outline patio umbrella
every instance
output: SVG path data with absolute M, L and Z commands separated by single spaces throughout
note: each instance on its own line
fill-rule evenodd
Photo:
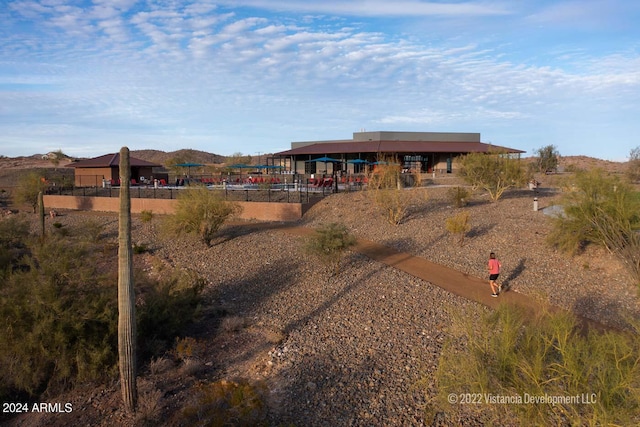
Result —
M 360 159 L 351 159 L 353 160 L 348 160 L 347 163 L 354 164 L 366 164 L 370 163 L 366 160 Z
M 342 161 L 343 160 L 332 158 L 327 156 L 323 156 L 325 157 L 322 157 L 315 159 L 308 160 L 307 162 L 315 162 L 334 163 L 341 163 Z

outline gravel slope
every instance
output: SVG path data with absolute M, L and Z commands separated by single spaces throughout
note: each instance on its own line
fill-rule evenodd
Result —
M 158 233 L 159 220 L 144 225 L 134 218 L 134 242 L 150 245 L 153 254 L 137 258 L 147 271 L 158 273 L 160 264 L 196 271 L 208 280 L 207 298 L 213 309 L 241 320 L 242 327 L 227 331 L 213 324 L 198 337 L 208 343 L 205 365 L 213 367 L 203 374 L 210 379 L 244 379 L 265 381 L 271 425 L 325 426 L 330 425 L 405 426 L 430 424 L 423 410 L 434 393 L 433 374 L 455 308 L 478 306 L 416 278 L 351 252 L 340 275 L 332 276 L 328 269 L 304 253 L 302 239 L 288 234 L 276 224 L 267 227 L 225 226 L 216 245 L 210 248 L 190 238 L 167 238 Z M 443 221 L 457 212 L 447 201 L 445 187 L 416 191 L 408 219 L 399 226 L 390 226 L 363 192 L 334 195 L 315 205 L 298 225 L 312 227 L 339 220 L 355 234 L 482 278 L 486 275 L 485 266 L 489 251 L 495 251 L 503 264 L 502 282 L 508 284 L 511 290 L 535 296 L 614 326 L 623 326 L 622 314 L 627 311 L 640 318 L 640 304 L 630 279 L 620 264 L 602 251 L 591 249 L 584 255 L 572 259 L 547 248 L 543 241 L 549 228 L 547 215 L 532 210 L 532 192 L 518 191 L 496 204 L 490 204 L 479 194 L 468 207 L 473 227 L 463 247 L 446 233 Z M 167 425 L 181 425 L 170 393 L 165 393 Z M 92 217 L 109 225 L 106 234 L 113 239 L 114 216 L 92 213 Z M 67 224 L 83 220 L 86 214 L 69 213 L 55 220 Z M 550 206 L 557 198 L 554 194 L 541 193 L 540 207 Z M 471 420 L 448 420 L 452 426 Z M 180 399 L 190 398 L 186 390 Z

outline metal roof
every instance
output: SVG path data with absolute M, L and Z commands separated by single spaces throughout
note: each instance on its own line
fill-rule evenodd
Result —
M 422 141 L 395 141 L 382 140 L 380 141 L 362 141 L 354 142 L 346 141 L 326 142 L 307 145 L 280 152 L 273 154 L 277 156 L 304 155 L 315 155 L 366 153 L 458 153 L 487 152 L 494 150 L 501 151 L 505 151 L 509 153 L 525 153 L 525 151 L 478 142 L 456 142 L 450 141 L 444 142 Z
M 81 168 L 96 168 L 115 167 L 119 167 L 120 157 L 120 153 L 113 153 L 89 159 L 82 160 L 66 165 L 66 167 Z M 130 167 L 161 167 L 162 165 L 153 163 L 132 157 L 130 157 Z

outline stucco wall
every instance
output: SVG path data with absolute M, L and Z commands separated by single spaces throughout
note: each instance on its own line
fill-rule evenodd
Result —
M 240 202 L 235 202 L 242 207 L 242 211 L 237 217 L 241 219 L 267 221 L 294 221 L 302 218 L 303 204 L 299 203 Z M 119 198 L 51 195 L 45 195 L 44 199 L 45 209 L 61 209 L 84 210 L 111 212 L 119 212 Z M 131 213 L 139 213 L 145 210 L 160 214 L 170 214 L 174 212 L 177 200 L 159 199 L 131 198 Z

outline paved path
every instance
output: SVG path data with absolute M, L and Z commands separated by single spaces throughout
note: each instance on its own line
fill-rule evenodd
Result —
M 523 308 L 530 313 L 540 312 L 541 308 L 540 303 L 527 295 L 511 290 L 503 291 L 498 298 L 492 297 L 490 287 L 487 280 L 472 276 L 439 264 L 434 263 L 424 258 L 405 253 L 369 240 L 358 238 L 354 250 L 376 261 L 398 269 L 426 281 L 447 291 L 465 298 L 495 309 L 502 303 L 512 304 Z M 282 229 L 287 232 L 299 236 L 310 235 L 315 231 L 311 228 L 285 225 Z M 598 322 L 577 315 L 583 326 L 593 327 L 599 330 L 610 329 Z M 556 306 L 547 306 L 548 311 L 557 311 L 562 309 Z

